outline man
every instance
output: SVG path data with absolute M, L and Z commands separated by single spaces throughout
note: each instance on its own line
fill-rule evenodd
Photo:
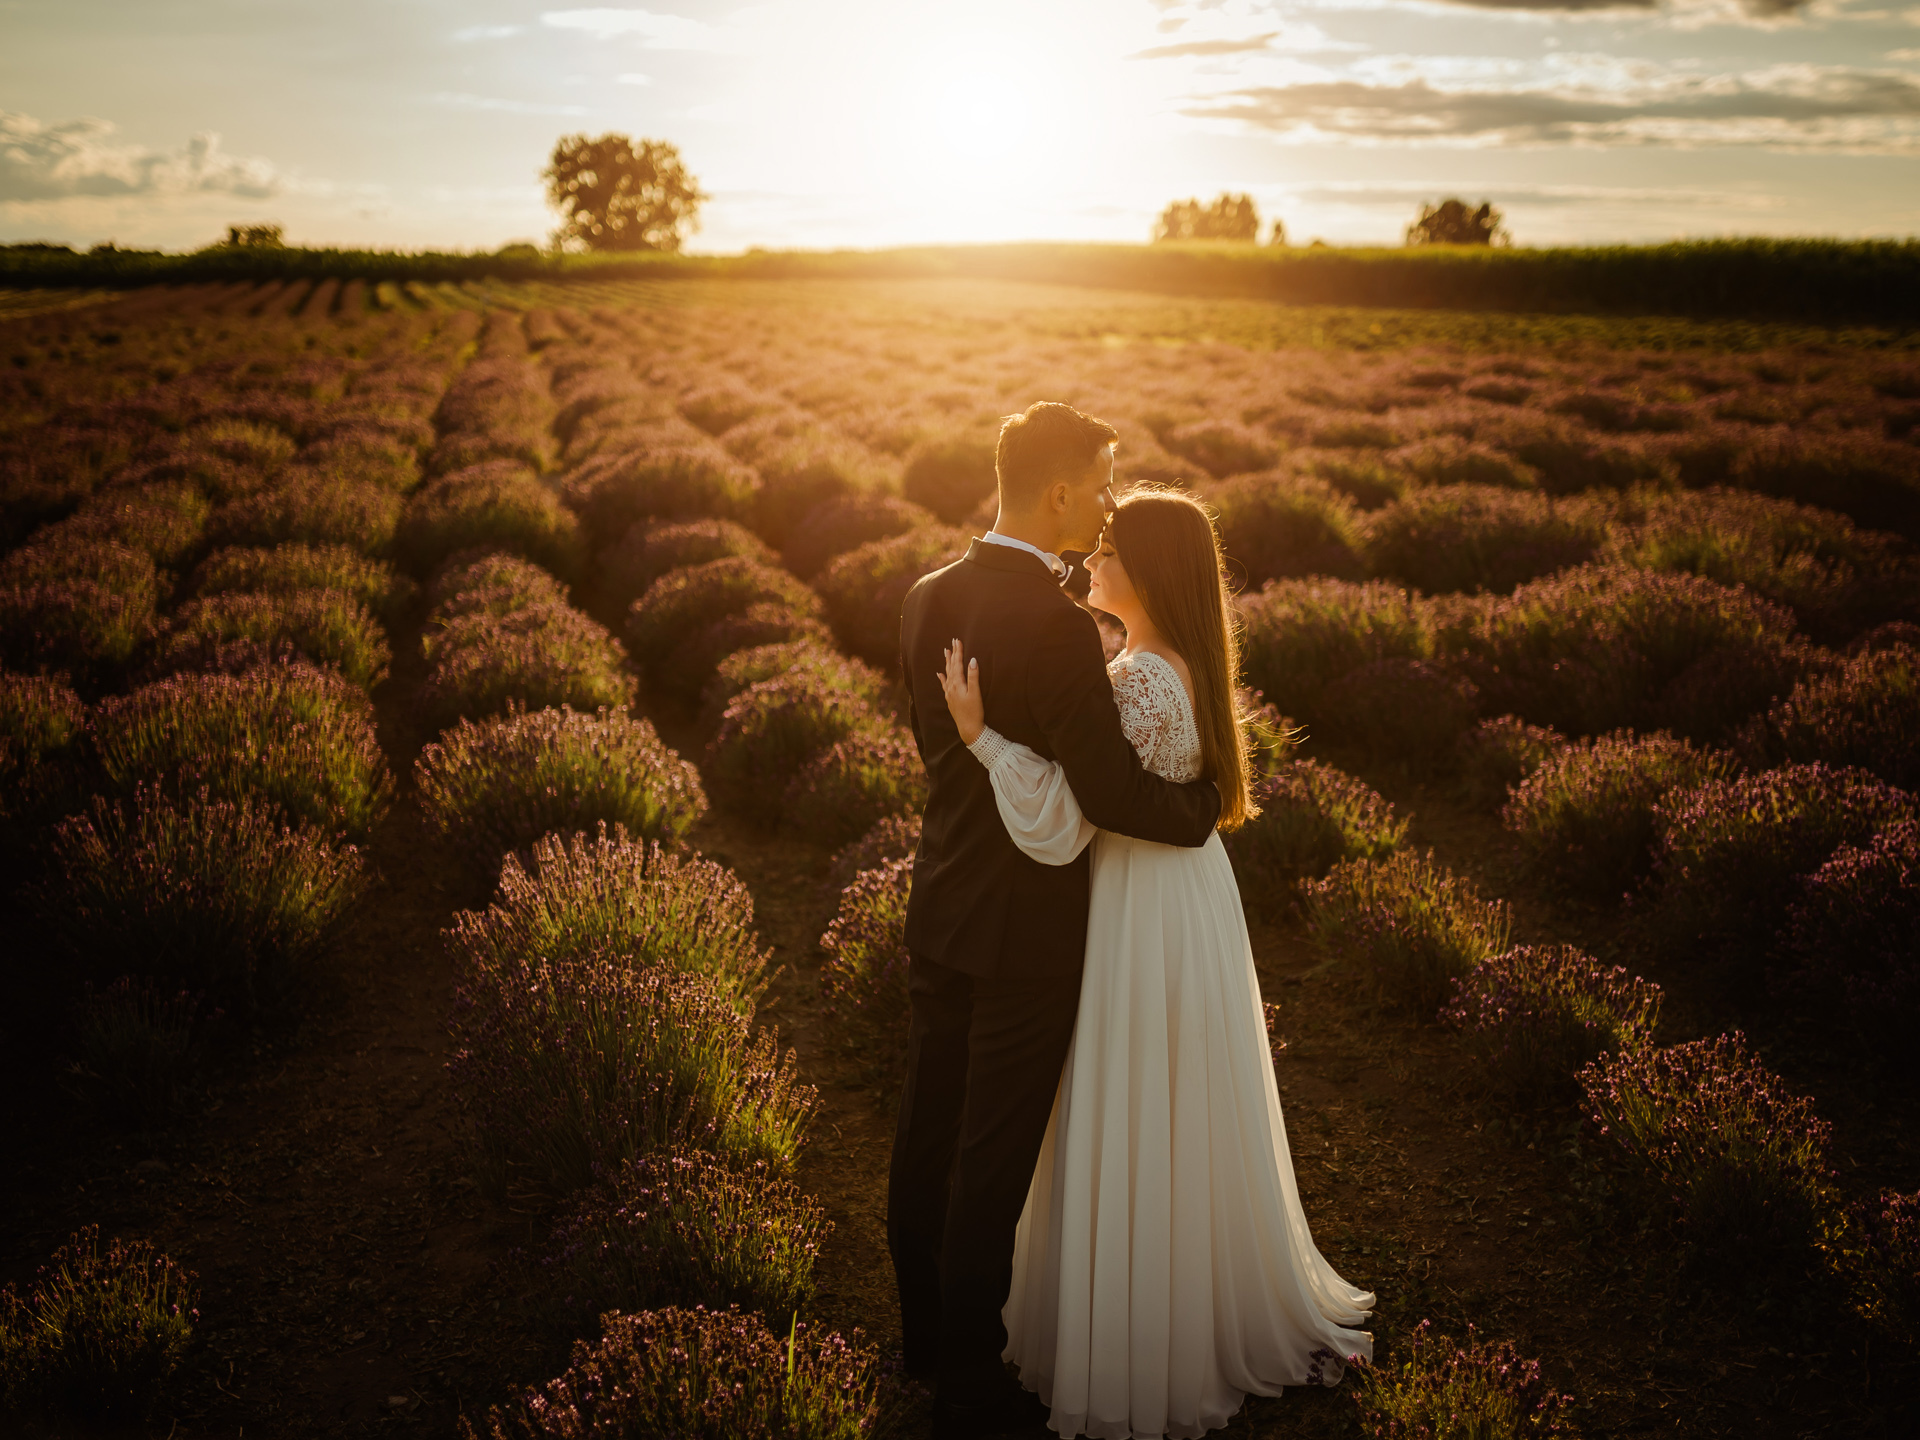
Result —
M 1068 572 L 1059 550 L 1093 551 L 1112 506 L 1113 428 L 1064 404 L 1043 401 L 1004 421 L 997 445 L 998 519 L 961 560 L 919 580 L 904 600 L 900 647 L 915 739 L 932 781 L 906 917 L 911 1015 L 908 1062 L 890 1175 L 887 1233 L 900 1293 L 906 1368 L 936 1385 L 935 1440 L 1007 1433 L 1043 1421 L 1047 1410 L 1015 1383 L 1000 1360 L 1015 1234 L 1074 1026 L 1088 920 L 1090 851 L 1067 866 L 1047 867 L 1022 855 L 1004 829 L 987 774 L 958 738 L 939 685 L 945 647 L 957 638 L 978 662 L 990 727 L 1061 765 L 1085 816 L 1101 828 L 1150 841 L 1196 847 L 1206 843 L 1218 817 L 1220 795 L 1209 780 L 1177 785 L 1145 772 L 1121 729 L 1096 624 L 1058 588 Z

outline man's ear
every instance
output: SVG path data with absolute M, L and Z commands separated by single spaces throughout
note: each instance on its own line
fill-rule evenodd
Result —
M 1049 487 L 1046 493 L 1047 507 L 1056 514 L 1063 514 L 1069 508 L 1071 488 L 1067 482 L 1060 481 Z

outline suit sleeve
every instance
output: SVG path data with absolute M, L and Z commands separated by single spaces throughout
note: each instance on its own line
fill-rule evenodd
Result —
M 1145 841 L 1195 847 L 1205 844 L 1217 823 L 1221 801 L 1217 788 L 1206 779 L 1180 785 L 1146 771 L 1123 732 L 1093 619 L 1077 607 L 1062 608 L 1039 621 L 1028 659 L 1028 696 L 1031 710 L 1087 819 L 1100 828 Z

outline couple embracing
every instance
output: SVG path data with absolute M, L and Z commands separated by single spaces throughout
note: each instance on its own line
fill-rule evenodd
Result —
M 1003 423 L 996 454 L 999 520 L 959 561 L 922 579 L 904 600 L 901 647 L 916 740 L 932 781 L 906 918 L 911 1010 L 908 1067 L 889 1179 L 888 1236 L 900 1294 L 906 1369 L 934 1383 L 936 1439 L 997 1435 L 1198 1436 L 1227 1422 L 1248 1395 L 1339 1377 L 1344 1357 L 1372 1358 L 1365 1322 L 1375 1299 L 1337 1276 L 1313 1244 L 1295 1183 L 1238 887 L 1217 832 L 1250 818 L 1249 762 L 1237 708 L 1237 643 L 1216 535 L 1206 509 L 1177 491 L 1146 490 L 1113 500 L 1113 428 L 1064 404 L 1040 403 Z M 1062 591 L 1063 549 L 1089 552 L 1090 604 L 1125 625 L 1126 647 L 1107 665 L 1094 619 Z

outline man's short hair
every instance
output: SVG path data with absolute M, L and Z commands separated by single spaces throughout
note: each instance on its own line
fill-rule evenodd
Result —
M 1006 417 L 1001 424 L 995 458 L 1000 504 L 1018 511 L 1032 507 L 1049 486 L 1065 476 L 1078 475 L 1104 450 L 1113 446 L 1119 437 L 1115 428 L 1062 402 L 1036 402 L 1023 413 Z

